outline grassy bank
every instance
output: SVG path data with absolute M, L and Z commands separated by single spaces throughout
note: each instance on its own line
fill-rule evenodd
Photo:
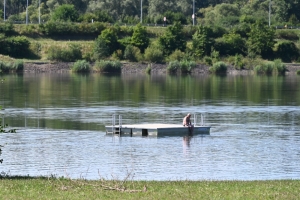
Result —
M 0 180 L 0 199 L 299 199 L 300 185 L 300 180 L 284 180 L 262 181 L 146 181 L 105 181 L 103 180 L 93 181 L 62 179 L 32 178 L 6 178 Z

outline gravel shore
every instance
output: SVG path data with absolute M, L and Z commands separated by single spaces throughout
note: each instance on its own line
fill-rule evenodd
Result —
M 70 69 L 73 64 L 74 63 L 57 62 L 55 63 L 25 63 L 24 66 L 24 73 L 66 73 L 70 72 Z M 151 74 L 163 74 L 167 73 L 167 65 L 165 64 L 160 64 L 134 63 L 123 63 L 122 66 L 122 74 L 145 73 L 146 68 L 151 65 Z M 199 64 L 192 70 L 191 74 L 195 75 L 199 74 L 200 75 L 204 75 L 209 74 L 209 66 Z M 238 75 L 244 75 L 253 74 L 253 70 L 237 70 L 230 66 L 227 70 L 227 74 Z M 287 70 L 286 74 L 295 74 L 299 69 L 300 71 L 300 64 L 286 64 Z

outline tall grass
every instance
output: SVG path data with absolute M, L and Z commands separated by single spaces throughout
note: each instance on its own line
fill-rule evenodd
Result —
M 0 71 L 1 73 L 5 73 L 9 72 L 10 68 L 10 63 L 6 62 L 0 61 Z
M 17 60 L 11 64 L 11 70 L 17 72 L 22 72 L 24 68 L 24 62 L 21 60 Z
M 71 70 L 74 72 L 82 73 L 86 72 L 90 72 L 91 68 L 90 63 L 85 60 L 79 60 L 77 61 L 72 65 Z
M 196 62 L 192 61 L 184 60 L 180 61 L 177 60 L 173 61 L 169 62 L 169 63 L 167 67 L 167 72 L 171 73 L 175 73 L 179 71 L 182 73 L 191 73 L 192 69 L 194 69 L 196 66 Z
M 16 60 L 12 62 L 6 62 L 0 61 L 0 72 L 3 73 L 7 73 L 11 71 L 16 72 L 22 72 L 24 67 L 24 64 L 22 60 Z
M 272 62 L 262 62 L 262 63 L 255 66 L 254 71 L 257 74 L 264 74 L 268 75 L 273 74 L 284 74 L 286 70 L 286 66 L 284 65 L 280 59 L 277 59 Z
M 102 61 L 97 61 L 94 66 L 94 70 L 98 72 L 104 73 L 105 72 L 113 72 L 120 73 L 122 68 L 121 69 L 122 65 L 119 61 L 108 61 L 100 60 Z

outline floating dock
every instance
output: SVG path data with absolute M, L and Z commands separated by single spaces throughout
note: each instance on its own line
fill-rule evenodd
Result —
M 117 125 L 105 126 L 106 130 L 106 134 L 110 134 L 112 135 L 116 134 L 122 136 L 135 136 L 139 135 L 144 136 L 179 136 L 194 135 L 205 134 L 209 135 L 210 133 L 210 126 L 194 126 L 192 135 L 191 132 L 190 134 L 189 128 L 179 124 L 130 124 L 126 125 Z

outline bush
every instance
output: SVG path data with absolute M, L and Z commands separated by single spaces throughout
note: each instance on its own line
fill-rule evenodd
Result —
M 284 74 L 286 70 L 286 66 L 284 65 L 280 59 L 276 59 L 275 61 L 274 59 L 273 66 L 273 73 L 278 74 Z
M 124 52 L 124 58 L 130 61 L 135 62 L 136 62 L 142 59 L 142 55 L 139 48 L 132 45 L 127 45 Z
M 10 64 L 2 61 L 0 61 L 0 73 L 5 73 L 9 72 L 10 68 Z
M 151 65 L 149 63 L 146 69 L 146 73 L 148 74 L 151 74 Z
M 103 38 L 97 38 L 94 45 L 93 54 L 94 54 L 93 56 L 95 60 L 99 60 L 105 58 L 109 55 L 109 48 L 107 44 Z
M 234 65 L 235 69 L 239 69 L 239 70 L 244 68 L 244 64 L 245 65 L 243 61 L 243 56 L 238 54 L 237 53 L 234 57 Z
M 172 61 L 180 61 L 185 57 L 185 53 L 179 50 L 175 50 L 171 55 L 168 55 L 170 56 L 166 59 L 171 62 Z
M 296 74 L 299 75 L 300 75 L 300 70 L 297 70 Z
M 272 62 L 265 62 L 260 64 L 256 66 L 255 65 L 254 71 L 258 74 L 284 74 L 286 70 L 286 66 L 284 65 L 280 59 L 277 59 Z
M 222 73 L 226 73 L 227 71 L 227 66 L 224 62 L 220 61 L 218 62 L 215 63 L 215 65 L 214 63 L 212 67 L 209 67 L 209 71 L 212 73 L 218 74 Z
M 260 74 L 272 74 L 273 68 L 273 66 L 271 62 L 266 62 L 268 63 L 262 63 L 258 65 L 255 66 L 254 71 L 255 73 Z
M 209 66 L 212 66 L 213 64 L 213 59 L 211 57 L 207 56 L 206 55 L 203 59 L 205 64 Z
M 193 61 L 189 61 L 187 60 L 179 61 L 176 60 L 174 61 L 169 62 L 168 66 L 167 67 L 167 71 L 170 73 L 176 73 L 179 69 L 181 73 L 189 73 L 193 70 L 192 69 L 196 67 L 196 63 Z
M 91 69 L 89 62 L 88 62 L 85 60 L 79 60 L 77 61 L 72 65 L 71 70 L 74 72 L 90 72 L 90 67 Z
M 192 69 L 196 67 L 196 63 L 193 61 L 184 60 L 180 62 L 180 69 L 182 73 L 189 73 L 193 70 Z
M 170 73 L 176 73 L 179 68 L 180 70 L 180 62 L 176 60 L 174 61 L 169 62 L 168 66 L 167 67 L 167 71 Z
M 6 23 L 0 23 L 0 33 L 2 33 L 6 36 L 11 36 L 15 34 L 14 28 L 12 23 L 8 22 L 4 22 Z
M 289 42 L 284 42 L 280 43 L 277 47 L 276 53 L 277 57 L 281 58 L 284 62 L 289 62 L 297 60 L 297 59 L 299 55 L 299 50 L 296 46 L 294 42 L 288 41 Z
M 23 71 L 24 68 L 24 64 L 22 60 L 16 60 L 11 66 L 11 70 L 16 71 L 14 72 L 19 72 Z
M 26 37 L 22 36 L 18 36 L 16 37 L 10 37 L 5 39 L 1 42 L 2 44 L 0 51 L 1 54 L 8 55 L 12 57 L 18 58 L 22 58 L 27 56 L 30 54 L 30 50 L 29 49 L 30 43 L 28 39 Z
M 67 35 L 65 36 L 74 35 L 95 36 L 99 35 L 100 32 L 105 29 L 107 25 L 106 24 L 101 22 L 87 23 L 78 23 L 80 24 L 69 22 L 60 22 L 48 21 L 47 23 L 39 25 L 39 32 L 47 36 L 62 36 Z
M 122 64 L 118 61 L 106 61 L 100 60 L 102 61 L 97 61 L 94 66 L 94 69 L 99 72 L 117 72 L 117 73 L 121 72 L 121 68 Z
M 123 58 L 123 54 L 122 50 L 119 49 L 117 50 L 112 54 L 112 58 L 115 60 L 122 60 Z
M 54 21 L 70 21 L 74 22 L 78 20 L 79 16 L 79 14 L 77 10 L 76 10 L 74 5 L 68 4 L 64 4 L 59 6 L 53 11 L 51 18 Z
M 155 63 L 162 63 L 164 59 L 164 57 L 163 52 L 159 49 L 153 46 L 146 48 L 144 56 L 144 59 L 147 61 Z
M 298 37 L 297 31 L 292 30 L 288 29 L 290 30 L 281 29 L 283 30 L 276 30 L 275 34 L 275 38 L 278 39 L 283 39 L 295 41 L 299 40 L 299 35 Z

